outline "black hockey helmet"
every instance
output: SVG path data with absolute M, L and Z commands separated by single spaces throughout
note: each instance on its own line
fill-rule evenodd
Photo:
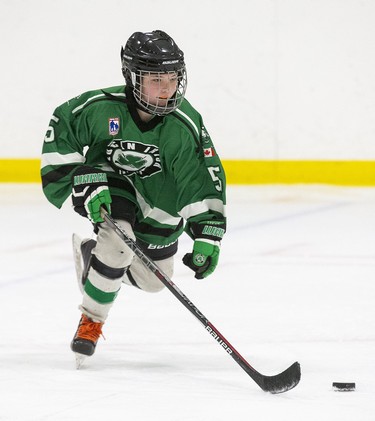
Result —
M 122 71 L 126 81 L 127 86 L 133 87 L 133 94 L 140 108 L 151 114 L 163 115 L 174 111 L 181 103 L 185 95 L 187 83 L 186 69 L 184 59 L 184 55 L 172 38 L 167 34 L 159 29 L 151 32 L 135 32 L 128 40 L 125 46 L 121 48 Z M 142 76 L 160 73 L 171 73 L 176 75 L 178 80 L 176 92 L 166 105 L 150 104 L 146 99 L 142 97 L 141 88 Z

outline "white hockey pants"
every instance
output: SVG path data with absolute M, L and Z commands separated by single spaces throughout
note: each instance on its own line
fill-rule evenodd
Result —
M 92 261 L 85 287 L 82 303 L 80 307 L 81 311 L 90 318 L 95 321 L 104 323 L 120 289 L 123 282 L 129 285 L 137 286 L 142 290 L 149 292 L 159 292 L 165 287 L 160 280 L 150 271 L 113 230 L 105 224 L 101 224 L 97 237 L 97 243 L 92 253 L 93 254 Z M 171 278 L 173 274 L 174 258 L 173 256 L 166 259 L 157 261 L 157 265 Z M 134 241 L 136 239 L 130 224 L 122 220 L 117 220 L 117 222 Z

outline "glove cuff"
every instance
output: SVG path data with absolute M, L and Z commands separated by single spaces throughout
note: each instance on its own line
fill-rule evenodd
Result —
M 209 240 L 219 242 L 221 241 L 225 233 L 226 229 L 226 223 L 222 221 L 203 221 L 198 223 L 196 222 L 191 222 L 189 227 L 193 238 L 195 239 L 204 240 L 202 239 Z
M 107 184 L 108 182 L 107 178 L 107 174 L 96 169 L 91 167 L 86 166 L 82 166 L 77 169 L 74 173 L 73 178 L 73 186 L 87 185 L 102 184 Z

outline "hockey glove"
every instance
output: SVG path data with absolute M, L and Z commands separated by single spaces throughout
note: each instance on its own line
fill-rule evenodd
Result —
M 195 279 L 202 279 L 210 275 L 215 269 L 218 263 L 219 256 L 220 250 L 220 243 L 197 239 L 195 240 L 192 253 L 187 253 L 183 259 L 183 263 L 195 272 Z
M 195 238 L 192 253 L 187 253 L 183 259 L 183 263 L 195 272 L 195 279 L 202 279 L 213 273 L 218 263 L 220 251 L 220 242 L 225 232 L 225 222 L 216 222 L 206 221 L 199 223 L 194 223 L 190 224 L 190 229 L 191 235 Z
M 109 214 L 111 211 L 110 205 L 112 201 L 108 187 L 107 177 L 105 173 L 99 171 L 94 168 L 86 166 L 81 166 L 74 174 L 73 180 L 72 199 L 74 210 L 81 215 L 90 219 L 94 223 L 103 222 L 100 212 L 102 205 L 106 208 Z

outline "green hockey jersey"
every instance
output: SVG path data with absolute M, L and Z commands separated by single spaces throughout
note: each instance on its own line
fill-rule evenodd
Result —
M 50 202 L 60 208 L 72 191 L 72 177 L 78 166 L 87 165 L 106 172 L 111 194 L 124 197 L 136 205 L 136 225 L 134 230 L 137 237 L 149 244 L 166 245 L 176 240 L 183 230 L 185 220 L 187 232 L 190 222 L 213 220 L 225 222 L 225 175 L 222 165 L 200 115 L 185 98 L 179 109 L 165 116 L 155 116 L 147 124 L 141 121 L 135 109 L 134 100 L 123 85 L 85 93 L 62 104 L 54 112 L 43 143 L 41 173 L 44 193 Z

